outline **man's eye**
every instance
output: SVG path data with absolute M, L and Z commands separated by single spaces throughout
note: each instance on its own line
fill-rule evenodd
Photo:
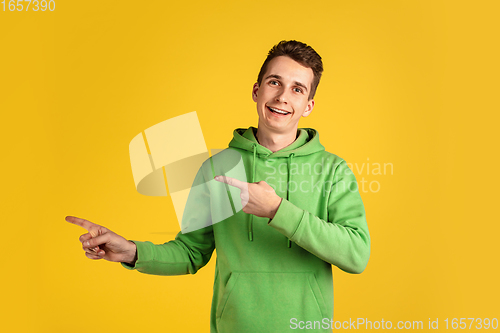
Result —
M 278 82 L 273 80 L 269 82 L 271 83 L 269 84 L 273 85 L 277 85 L 278 83 Z
M 294 88 L 294 91 L 300 93 L 302 93 L 302 89 L 298 88 Z

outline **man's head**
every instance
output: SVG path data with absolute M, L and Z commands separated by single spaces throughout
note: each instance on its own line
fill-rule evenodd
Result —
M 253 85 L 252 98 L 256 102 L 259 119 L 258 128 L 277 133 L 296 133 L 300 118 L 309 116 L 313 109 L 315 102 L 313 98 L 322 70 L 321 58 L 314 50 L 305 44 L 295 41 L 283 41 L 272 48 L 260 71 L 258 81 Z
M 309 93 L 308 100 L 313 99 L 323 71 L 323 66 L 321 58 L 317 52 L 311 47 L 301 42 L 293 40 L 287 41 L 282 40 L 269 51 L 268 55 L 261 68 L 258 76 L 257 83 L 260 87 L 270 61 L 279 56 L 287 56 L 305 67 L 312 69 L 314 77 L 310 87 L 308 87 Z

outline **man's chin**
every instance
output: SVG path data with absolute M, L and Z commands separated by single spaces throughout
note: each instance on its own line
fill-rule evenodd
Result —
M 296 127 L 290 125 L 292 124 L 288 123 L 279 123 L 267 121 L 265 122 L 259 120 L 258 127 L 266 130 L 270 132 L 276 133 L 283 134 L 296 130 Z

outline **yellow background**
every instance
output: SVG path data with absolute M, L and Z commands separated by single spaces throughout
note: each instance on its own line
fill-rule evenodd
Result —
M 1 323 L 4 332 L 151 332 L 208 332 L 215 260 L 194 276 L 161 277 L 125 270 L 120 264 L 86 259 L 78 238 L 86 230 L 63 221 L 66 215 L 78 216 L 105 226 L 127 238 L 162 243 L 172 239 L 179 228 L 170 198 L 141 196 L 134 188 L 127 145 L 135 135 L 159 122 L 192 111 L 197 111 L 208 148 L 226 148 L 235 128 L 257 126 L 257 115 L 250 91 L 269 48 L 282 39 L 296 39 L 312 45 L 324 60 L 325 73 L 319 86 L 313 113 L 298 125 L 317 129 L 325 148 L 364 170 L 353 170 L 359 179 L 380 184 L 380 191 L 362 192 L 373 246 L 368 268 L 360 275 L 350 275 L 334 268 L 335 320 L 365 318 L 372 321 L 433 320 L 460 317 L 499 318 L 498 201 L 499 50 L 498 1 L 181 1 L 57 1 L 55 12 L 0 12 L 0 79 L 2 203 Z M 394 172 L 383 175 L 368 174 L 365 167 L 391 162 Z

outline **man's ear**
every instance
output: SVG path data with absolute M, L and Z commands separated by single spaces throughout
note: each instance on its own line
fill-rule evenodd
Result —
M 252 94 L 252 98 L 254 102 L 257 102 L 257 95 L 259 87 L 259 85 L 260 84 L 256 83 L 253 85 Z
M 314 108 L 315 102 L 312 98 L 311 100 L 309 100 L 305 111 L 304 112 L 302 116 L 305 117 L 309 116 Z

